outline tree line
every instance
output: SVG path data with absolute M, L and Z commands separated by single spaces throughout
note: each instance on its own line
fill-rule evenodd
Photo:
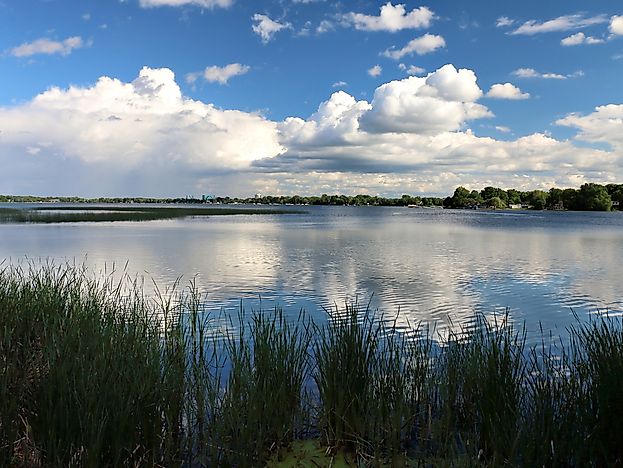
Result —
M 520 207 L 538 210 L 549 209 L 585 211 L 608 211 L 619 208 L 623 198 L 623 184 L 611 184 L 603 185 L 591 183 L 585 183 L 578 189 L 570 188 L 566 189 L 552 188 L 547 192 L 542 190 L 524 191 L 524 192 L 514 189 L 505 190 L 497 187 L 486 187 L 480 191 L 474 190 L 470 191 L 464 187 L 457 187 L 452 197 L 447 197 L 442 204 L 447 208 L 479 208 L 502 209 L 513 207 Z
M 102 197 L 96 198 L 17 196 L 0 195 L 0 203 L 13 202 L 110 203 L 133 203 L 204 204 L 252 204 L 275 205 L 319 205 L 342 206 L 409 206 L 440 207 L 460 209 L 472 208 L 499 209 L 513 208 L 591 211 L 608 211 L 619 208 L 623 199 L 623 184 L 610 184 L 604 185 L 588 183 L 577 189 L 570 188 L 566 189 L 552 188 L 548 191 L 539 190 L 523 191 L 488 186 L 481 190 L 470 190 L 461 186 L 456 188 L 452 196 L 444 198 L 415 196 L 405 194 L 397 198 L 393 198 L 362 194 L 352 196 L 323 194 L 319 196 L 303 196 L 299 195 L 283 196 L 258 196 L 246 198 L 230 197 L 189 197 L 167 198 L 131 197 Z

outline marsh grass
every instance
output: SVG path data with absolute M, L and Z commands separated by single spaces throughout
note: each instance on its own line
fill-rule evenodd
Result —
M 203 207 L 199 208 L 179 207 L 114 206 L 101 207 L 81 205 L 79 206 L 46 206 L 27 209 L 0 208 L 0 223 L 39 223 L 44 224 L 78 222 L 103 222 L 164 220 L 193 217 L 241 215 L 266 215 L 289 214 L 299 214 L 304 212 L 293 210 L 255 209 L 233 208 L 223 208 Z
M 445 443 L 471 456 L 497 464 L 512 460 L 517 446 L 521 421 L 521 411 L 524 400 L 524 390 L 525 362 L 524 357 L 525 335 L 515 330 L 507 314 L 503 316 L 493 316 L 492 322 L 479 315 L 470 327 L 458 334 L 451 335 L 438 366 L 438 378 L 439 392 L 438 402 L 441 418 L 440 432 L 446 439 Z
M 461 331 L 442 341 L 433 331 L 414 326 L 408 336 L 380 314 L 352 304 L 329 312 L 327 324 L 314 324 L 304 312 L 290 317 L 281 310 L 241 312 L 220 332 L 221 322 L 205 309 L 205 298 L 194 283 L 144 295 L 145 285 L 133 278 L 115 279 L 116 275 L 93 278 L 83 266 L 47 264 L 0 267 L 0 465 L 5 466 L 272 466 L 292 466 L 308 454 L 311 460 L 348 460 L 359 466 L 604 466 L 622 464 L 623 427 L 623 331 L 620 317 L 596 316 L 571 327 L 569 340 L 556 343 L 544 332 L 541 345 L 527 348 L 525 333 L 510 320 L 510 315 L 478 317 Z

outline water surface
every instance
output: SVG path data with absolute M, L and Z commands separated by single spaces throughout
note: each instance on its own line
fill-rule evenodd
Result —
M 392 317 L 399 313 L 399 323 L 404 327 L 420 322 L 435 324 L 441 329 L 467 321 L 475 312 L 491 314 L 509 309 L 514 321 L 526 324 L 532 333 L 541 325 L 559 334 L 578 317 L 599 311 L 623 312 L 623 300 L 619 280 L 623 275 L 623 214 L 615 213 L 537 212 L 434 210 L 382 207 L 306 207 L 307 215 L 225 216 L 142 222 L 0 225 L 0 260 L 15 263 L 27 258 L 85 262 L 96 271 L 127 266 L 129 273 L 143 275 L 163 287 L 182 277 L 182 285 L 195 278 L 199 287 L 208 292 L 208 306 L 216 310 L 236 311 L 241 299 L 247 309 L 269 309 L 278 304 L 295 317 L 301 307 L 319 319 L 325 316 L 323 309 L 357 299 Z

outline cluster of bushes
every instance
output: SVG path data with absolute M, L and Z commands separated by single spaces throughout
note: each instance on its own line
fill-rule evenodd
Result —
M 327 324 L 315 324 L 302 313 L 294 323 L 278 311 L 231 320 L 214 318 L 202 309 L 203 299 L 194 286 L 179 296 L 167 290 L 148 300 L 140 283 L 130 281 L 92 280 L 82 268 L 49 266 L 25 270 L 8 266 L 0 274 L 0 466 L 279 466 L 305 456 L 295 450 L 311 438 L 319 450 L 310 466 L 327 466 L 340 456 L 360 466 L 476 465 L 571 466 L 603 466 L 623 463 L 623 335 L 620 319 L 604 317 L 576 325 L 564 347 L 527 348 L 525 338 L 503 317 L 496 323 L 481 317 L 464 330 L 440 342 L 422 328 L 400 334 L 392 324 L 356 306 L 332 313 Z
M 447 197 L 442 204 L 448 208 L 471 208 L 482 207 L 498 209 L 508 208 L 512 205 L 519 205 L 537 210 L 548 209 L 559 209 L 583 211 L 610 211 L 614 205 L 618 206 L 623 200 L 623 185 L 617 184 L 600 185 L 591 183 L 583 184 L 579 189 L 564 189 L 552 188 L 547 192 L 538 190 L 523 192 L 513 189 L 506 190 L 494 187 L 486 187 L 480 191 L 470 191 L 463 187 L 458 187 L 452 197 Z

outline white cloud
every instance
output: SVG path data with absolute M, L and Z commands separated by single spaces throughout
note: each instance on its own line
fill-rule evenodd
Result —
M 45 54 L 49 55 L 58 54 L 66 56 L 70 54 L 73 50 L 86 46 L 82 38 L 78 36 L 73 36 L 61 41 L 56 41 L 45 38 L 38 39 L 29 43 L 24 43 L 10 50 L 10 54 L 16 57 L 25 57 L 40 54 Z
M 382 67 L 378 64 L 374 66 L 367 70 L 367 73 L 372 77 L 376 77 L 380 76 L 382 72 Z
M 575 128 L 580 131 L 576 138 L 580 140 L 596 143 L 605 143 L 609 145 L 616 151 L 623 151 L 623 104 L 611 104 L 597 107 L 593 113 L 587 115 L 575 114 L 571 114 L 557 121 L 556 124 Z
M 383 194 L 414 192 L 449 194 L 458 185 L 517 187 L 521 189 L 548 188 L 552 186 L 577 186 L 584 182 L 620 181 L 623 177 L 623 103 L 600 107 L 588 115 L 571 114 L 556 123 L 578 129 L 577 139 L 611 145 L 612 151 L 577 146 L 571 141 L 559 141 L 541 132 L 506 141 L 476 135 L 468 126 L 478 119 L 492 116 L 491 112 L 478 102 L 482 95 L 475 72 L 447 65 L 423 77 L 410 77 L 378 86 L 371 101 L 358 100 L 344 91 L 334 92 L 309 118 L 291 117 L 275 123 L 258 114 L 217 108 L 213 105 L 183 97 L 171 70 L 144 68 L 132 83 L 105 77 L 88 87 L 52 88 L 29 101 L 0 109 L 0 184 L 6 192 L 99 195 L 164 196 L 194 193 L 241 195 L 256 193 L 319 193 L 368 191 Z M 506 133 L 506 127 L 498 126 L 496 130 Z
M 622 159 L 604 151 L 575 147 L 571 143 L 558 141 L 549 136 L 538 133 L 510 141 L 502 141 L 487 137 L 478 137 L 470 131 L 444 131 L 432 134 L 405 132 L 371 133 L 357 126 L 356 116 L 350 113 L 350 126 L 337 129 L 328 122 L 323 122 L 323 129 L 332 128 L 331 138 L 321 134 L 318 124 L 312 120 L 297 119 L 297 125 L 281 125 L 282 142 L 289 149 L 280 156 L 257 161 L 254 165 L 271 171 L 275 178 L 292 183 L 294 178 L 306 192 L 319 193 L 318 186 L 325 192 L 336 190 L 353 193 L 360 187 L 381 193 L 400 193 L 411 190 L 427 193 L 450 194 L 456 186 L 468 184 L 481 187 L 489 185 L 528 189 L 578 185 L 583 182 L 613 180 L 622 172 L 615 164 Z M 344 113 L 338 113 L 329 117 L 333 123 L 344 122 Z M 359 108 L 364 107 L 362 118 L 366 115 L 365 104 L 358 103 Z
M 325 33 L 330 31 L 334 29 L 335 27 L 334 23 L 328 20 L 322 20 L 316 29 L 316 32 L 319 34 Z
M 351 12 L 343 15 L 343 20 L 348 24 L 352 24 L 357 30 L 374 31 L 387 31 L 394 32 L 406 29 L 428 28 L 435 17 L 433 12 L 428 7 L 418 7 L 408 13 L 404 4 L 393 5 L 389 2 L 380 7 L 380 16 L 373 16 Z
M 333 88 L 341 87 L 345 87 L 348 86 L 348 83 L 344 81 L 336 81 L 338 82 L 334 82 L 332 85 Z
M 611 17 L 610 22 L 609 29 L 612 34 L 617 35 L 623 35 L 623 15 L 619 16 L 615 16 L 617 15 Z
M 222 67 L 216 66 L 209 66 L 202 72 L 189 73 L 186 77 L 187 82 L 194 83 L 201 77 L 207 81 L 213 83 L 215 82 L 223 85 L 228 83 L 230 78 L 246 74 L 250 70 L 250 66 L 237 63 L 233 63 Z
M 90 13 L 86 13 L 82 15 L 82 19 L 85 21 L 89 21 L 91 19 L 91 15 Z
M 536 78 L 545 79 L 564 80 L 570 78 L 580 77 L 585 74 L 581 71 L 577 71 L 571 74 L 566 75 L 555 73 L 543 73 L 539 72 L 532 68 L 520 68 L 512 72 L 513 75 L 522 78 Z
M 409 75 L 419 75 L 425 72 L 426 71 L 424 68 L 413 65 L 407 66 L 404 63 L 400 63 L 398 66 L 400 70 L 404 71 Z
M 260 14 L 256 14 L 251 18 L 255 24 L 252 25 L 252 30 L 261 37 L 263 43 L 267 43 L 272 40 L 274 35 L 278 32 L 284 29 L 291 29 L 292 25 L 289 23 L 281 23 L 270 18 L 266 15 Z
M 608 22 L 608 18 L 604 15 L 599 15 L 588 17 L 582 14 L 575 14 L 562 16 L 543 22 L 536 20 L 530 20 L 525 22 L 509 34 L 516 35 L 532 35 L 551 32 L 579 29 Z
M 128 83 L 104 76 L 90 87 L 52 88 L 26 103 L 9 108 L 0 108 L 0 166 L 11 169 L 10 174 L 19 179 L 45 180 L 48 186 L 36 189 L 53 192 L 67 184 L 69 193 L 79 185 L 83 189 L 107 194 L 115 191 L 118 178 L 125 181 L 124 191 L 134 190 L 130 179 L 135 177 L 137 190 L 164 194 L 187 193 L 191 185 L 204 175 L 245 169 L 256 159 L 278 155 L 283 150 L 278 141 L 276 124 L 255 113 L 219 109 L 212 105 L 184 98 L 170 70 L 143 68 L 135 80 Z M 39 147 L 36 166 L 29 165 L 21 157 L 31 147 Z M 0 185 L 10 181 L 4 168 Z
M 505 16 L 500 16 L 496 21 L 496 27 L 505 27 L 510 26 L 515 23 L 515 21 Z
M 445 40 L 442 36 L 429 34 L 428 33 L 420 37 L 413 39 L 402 48 L 398 49 L 391 48 L 384 51 L 381 55 L 398 60 L 407 55 L 417 54 L 418 55 L 424 55 L 446 46 Z
M 516 100 L 530 99 L 530 94 L 522 92 L 519 88 L 514 85 L 510 83 L 505 83 L 503 84 L 496 84 L 492 85 L 489 91 L 486 95 L 487 97 L 495 99 Z
M 217 7 L 226 8 L 230 6 L 234 3 L 234 0 L 139 0 L 140 6 L 145 8 L 166 6 L 175 7 L 190 5 L 211 9 Z
M 254 166 L 270 171 L 280 187 L 294 186 L 296 191 L 311 193 L 331 192 L 336 186 L 341 192 L 376 191 L 380 193 L 412 191 L 442 193 L 451 193 L 456 185 L 469 184 L 480 187 L 490 185 L 530 189 L 557 186 L 575 186 L 588 181 L 601 182 L 621 179 L 623 156 L 589 148 L 579 148 L 568 142 L 561 142 L 543 133 L 537 133 L 509 141 L 477 136 L 464 126 L 470 119 L 491 116 L 487 109 L 475 102 L 482 94 L 476 83 L 475 74 L 470 70 L 457 70 L 450 64 L 424 78 L 412 77 L 384 84 L 377 88 L 372 102 L 360 101 L 344 92 L 335 93 L 308 119 L 290 118 L 279 125 L 280 140 L 287 150 L 279 156 L 255 161 Z M 495 130 L 509 134 L 510 128 L 499 126 Z
M 561 45 L 566 46 L 572 46 L 584 44 L 590 45 L 604 43 L 604 39 L 597 38 L 590 36 L 586 36 L 583 32 L 579 32 L 564 38 L 561 41 Z
M 441 132 L 458 130 L 469 120 L 493 116 L 487 108 L 475 102 L 483 95 L 476 82 L 476 77 L 472 70 L 465 69 L 457 70 L 453 65 L 446 65 L 425 77 L 412 77 L 383 84 L 376 89 L 371 105 L 371 110 L 361 117 L 362 128 L 371 133 L 403 132 L 425 134 L 433 134 Z
M 511 131 L 512 130 L 508 127 L 504 126 L 495 126 L 495 129 L 500 132 L 503 133 L 510 133 Z

